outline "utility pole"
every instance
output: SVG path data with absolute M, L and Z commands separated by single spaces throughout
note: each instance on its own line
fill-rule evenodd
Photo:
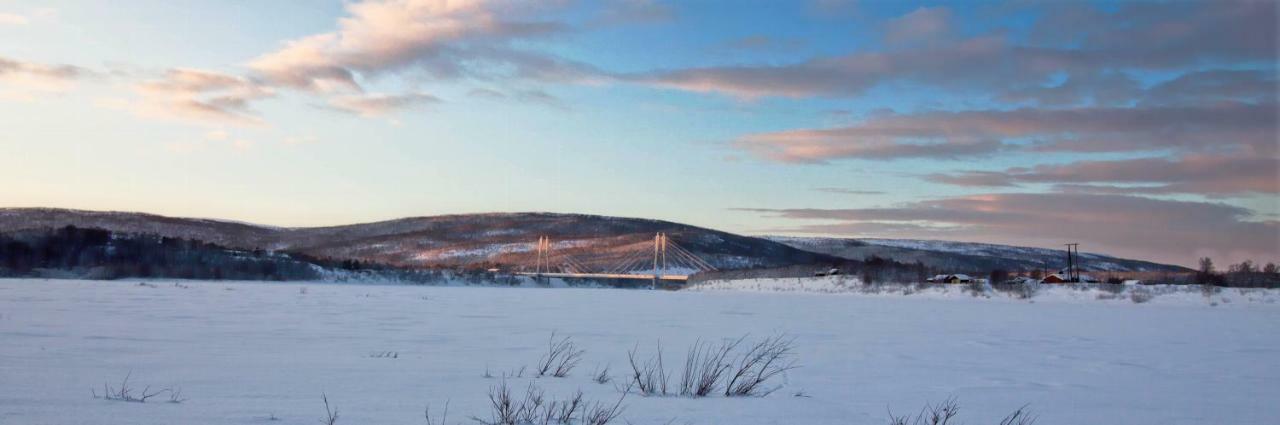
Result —
M 1078 255 L 1078 243 L 1070 243 L 1066 244 L 1067 249 L 1068 263 L 1068 281 L 1073 282 L 1079 282 L 1079 273 L 1076 258 Z

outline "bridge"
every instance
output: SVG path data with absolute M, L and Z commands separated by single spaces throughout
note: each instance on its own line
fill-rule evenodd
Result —
M 659 281 L 685 283 L 693 273 L 718 270 L 688 250 L 671 241 L 665 233 L 656 233 L 652 245 L 644 244 L 638 249 L 623 253 L 620 260 L 602 269 L 594 269 L 584 266 L 582 262 L 563 252 L 553 250 L 550 238 L 545 236 L 539 238 L 535 246 L 536 256 L 534 271 L 513 273 L 517 275 L 539 278 L 582 278 L 649 281 L 656 285 Z

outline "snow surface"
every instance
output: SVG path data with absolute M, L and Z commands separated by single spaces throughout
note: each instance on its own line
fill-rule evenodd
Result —
M 0 424 L 315 424 L 323 413 L 322 392 L 340 412 L 339 424 L 423 424 L 422 409 L 429 402 L 436 411 L 449 399 L 450 423 L 473 423 L 468 415 L 487 417 L 487 390 L 500 380 L 483 378 L 486 368 L 495 376 L 535 363 L 552 331 L 571 337 L 587 350 L 582 365 L 568 378 L 509 379 L 518 392 L 532 381 L 557 398 L 580 388 L 590 400 L 614 401 L 620 395 L 614 386 L 594 384 L 587 375 L 598 365 L 610 364 L 615 378 L 622 379 L 627 351 L 638 343 L 643 354 L 660 339 L 673 374 L 683 359 L 683 349 L 696 340 L 786 333 L 796 338 L 800 368 L 788 373 L 782 389 L 765 398 L 626 397 L 624 419 L 635 424 L 883 424 L 888 410 L 903 414 L 951 396 L 958 399 L 964 424 L 986 424 L 1025 404 L 1041 417 L 1037 424 L 1272 424 L 1280 414 L 1280 310 L 1273 292 L 1217 295 L 1233 301 L 1213 306 L 1199 294 L 1169 293 L 1145 303 L 1059 295 L 1055 287 L 1030 300 L 974 297 L 960 292 L 868 295 L 836 290 L 849 282 L 836 279 L 716 282 L 679 292 L 608 289 L 453 287 L 308 283 L 147 282 L 0 280 Z M 180 386 L 188 400 L 179 404 L 113 402 L 91 398 L 90 392 L 131 372 L 134 385 Z M 793 288 L 798 282 L 848 295 L 815 294 Z M 398 358 L 371 358 L 371 353 L 397 351 Z M 783 290 L 790 284 L 792 293 L 751 292 Z

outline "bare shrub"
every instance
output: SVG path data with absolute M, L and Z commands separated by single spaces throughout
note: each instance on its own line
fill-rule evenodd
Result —
M 149 399 L 159 395 L 171 391 L 167 389 L 163 389 L 153 392 L 150 391 L 150 386 L 145 386 L 140 393 L 134 393 L 134 388 L 130 386 L 131 370 L 124 378 L 118 387 L 113 387 L 104 382 L 103 386 L 104 392 L 102 395 L 97 395 L 96 390 L 90 389 L 94 398 L 117 401 L 144 403 Z
M 663 364 L 662 350 L 659 342 L 656 356 L 647 360 L 642 364 L 637 362 L 636 354 L 638 349 L 638 345 L 628 352 L 628 359 L 632 370 L 631 379 L 631 384 L 639 390 L 641 394 L 646 396 L 659 395 L 666 395 L 668 382 L 667 373 Z
M 621 402 L 625 397 L 625 393 L 614 405 L 608 405 L 597 402 L 591 403 L 585 402 L 582 391 L 577 391 L 569 398 L 564 400 L 546 399 L 545 392 L 531 383 L 527 388 L 523 397 L 518 400 L 513 396 L 505 381 L 490 389 L 490 416 L 488 420 L 472 416 L 473 421 L 486 425 L 560 425 L 583 424 L 604 425 L 617 418 L 622 412 Z M 434 425 L 429 418 L 428 425 Z
M 583 392 L 577 391 L 569 400 L 563 401 L 553 401 L 549 403 L 543 415 L 543 424 L 571 424 L 574 418 L 580 416 L 583 405 Z
M 889 415 L 889 425 L 947 425 L 951 419 L 958 414 L 959 408 L 954 398 L 949 398 L 941 403 L 934 405 L 926 404 L 917 415 L 913 417 L 909 415 L 899 416 L 895 416 L 890 410 Z
M 702 341 L 698 341 L 688 349 L 685 365 L 680 384 L 680 394 L 685 396 L 698 397 L 704 397 L 715 391 L 725 374 L 733 367 L 727 359 L 730 353 L 744 340 L 740 338 L 733 341 L 721 343 L 717 346 Z
M 621 405 L 626 396 L 625 391 L 614 404 L 610 405 L 599 402 L 594 403 L 585 409 L 580 423 L 583 425 L 606 425 L 610 423 L 621 415 L 626 408 Z
M 1032 425 L 1036 420 L 1036 416 L 1031 416 L 1024 405 L 1001 420 L 1000 425 Z
M 1097 285 L 1103 292 L 1115 295 L 1120 295 L 1126 290 L 1125 286 L 1121 283 L 1102 283 Z
M 796 367 L 795 362 L 792 358 L 794 347 L 794 339 L 783 335 L 768 337 L 753 345 L 743 354 L 739 358 L 737 363 L 724 386 L 724 395 L 729 396 L 765 396 L 780 387 L 765 388 L 765 384 L 774 377 Z
M 890 410 L 888 421 L 889 425 L 948 425 L 958 414 L 959 408 L 955 398 L 950 398 L 936 405 L 927 404 L 914 416 L 910 415 L 896 416 Z M 1026 410 L 1027 406 L 1023 406 L 1000 420 L 999 425 L 1033 425 L 1037 419 Z
M 1029 299 L 1035 296 L 1039 288 L 1039 283 L 1000 283 L 996 284 L 991 284 L 992 289 L 997 292 L 1003 293 L 1017 299 Z
M 537 366 L 538 377 L 544 376 L 549 374 L 554 377 L 565 377 L 579 362 L 585 350 L 579 349 L 569 336 L 557 340 L 555 332 L 553 332 L 548 342 L 548 351 L 540 359 Z
M 322 398 L 324 402 L 325 410 L 325 416 L 319 421 L 324 425 L 336 425 L 338 417 L 338 411 L 336 408 L 332 408 L 327 400 L 327 395 L 322 392 Z
M 447 425 L 447 417 L 449 405 L 449 401 L 446 399 L 443 410 L 442 414 L 437 422 L 434 418 L 431 413 L 431 408 L 429 404 L 424 408 L 424 416 L 426 425 Z
M 1145 288 L 1133 288 L 1130 292 L 1130 299 L 1133 303 L 1138 304 L 1144 303 L 1151 300 L 1156 296 L 1149 289 Z
M 613 379 L 610 375 L 610 366 L 606 365 L 603 369 L 598 369 L 592 373 L 593 377 L 593 381 L 599 384 L 605 384 L 609 383 Z
M 168 403 L 176 404 L 181 403 L 187 400 L 183 395 L 180 387 L 178 387 L 167 391 L 169 395 Z
M 512 425 L 516 424 L 518 407 L 513 400 L 509 388 L 504 380 L 497 387 L 491 387 L 488 395 L 490 402 L 490 420 L 486 421 L 474 416 L 471 418 L 477 422 L 490 425 Z
M 689 348 L 678 388 L 681 396 L 704 397 L 723 388 L 724 396 L 766 396 L 781 386 L 769 387 L 766 383 L 777 376 L 796 367 L 792 359 L 794 339 L 781 335 L 766 338 L 752 345 L 740 355 L 734 355 L 746 337 L 715 344 L 699 341 Z M 662 347 L 659 343 L 655 355 L 642 362 L 637 356 L 638 345 L 627 353 L 631 370 L 627 389 L 636 388 L 643 396 L 668 395 L 669 378 L 664 364 Z
M 965 285 L 967 292 L 974 297 L 978 297 L 985 294 L 985 286 L 982 282 L 977 279 L 974 279 Z

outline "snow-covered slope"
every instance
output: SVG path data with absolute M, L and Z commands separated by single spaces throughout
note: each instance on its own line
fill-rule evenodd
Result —
M 535 260 L 534 246 L 539 237 L 546 236 L 552 240 L 554 253 L 572 255 L 576 261 L 587 266 L 605 266 L 617 264 L 632 253 L 652 246 L 654 233 L 665 232 L 671 240 L 719 268 L 771 267 L 832 261 L 836 258 L 801 250 L 772 241 L 666 221 L 576 214 L 518 213 L 471 214 L 405 218 L 371 223 L 311 228 L 283 228 L 224 221 L 168 217 L 140 213 L 87 211 L 55 209 L 12 209 L 0 209 L 0 232 L 55 228 L 69 225 L 98 228 L 124 233 L 143 233 L 205 241 L 231 248 L 285 250 L 323 258 L 351 259 L 403 266 L 419 266 L 475 264 L 532 265 Z
M 1065 250 L 1060 249 L 1025 247 L 982 243 L 930 240 L 896 239 L 765 236 L 765 238 L 801 249 L 852 259 L 863 259 L 872 255 L 909 263 L 919 261 L 930 266 L 961 271 L 969 270 L 982 271 L 1000 268 L 1011 270 L 1028 270 L 1033 269 L 1052 270 L 1066 266 Z M 1083 269 L 1095 271 L 1178 272 L 1188 271 L 1183 267 L 1082 252 L 1079 260 Z
M 628 350 L 649 357 L 661 343 L 673 387 L 678 383 L 686 348 L 698 341 L 714 343 L 748 334 L 750 340 L 777 333 L 795 337 L 797 367 L 772 382 L 781 387 L 767 397 L 625 397 L 623 416 L 612 424 L 853 425 L 885 424 L 888 411 L 913 414 L 925 403 L 956 397 L 961 413 L 951 423 L 993 424 L 1014 409 L 1027 404 L 1040 425 L 1274 424 L 1280 415 L 1279 308 L 1273 304 L 1221 304 L 1165 302 L 1163 296 L 1149 303 L 1019 301 L 958 295 L 944 299 L 921 296 L 842 296 L 768 293 L 342 285 L 306 283 L 150 282 L 0 280 L 0 424 L 186 425 L 260 424 L 315 425 L 324 414 L 323 394 L 340 413 L 338 425 L 423 424 L 427 404 L 437 420 L 448 401 L 449 425 L 476 423 L 469 416 L 489 419 L 489 389 L 506 381 L 519 398 L 531 384 L 561 400 L 581 390 L 585 400 L 612 403 L 620 398 L 628 375 Z M 585 351 L 580 365 L 564 378 L 534 377 L 528 371 L 546 351 L 551 332 L 572 338 Z M 136 389 L 179 388 L 186 401 L 168 404 L 166 394 L 142 404 L 93 399 L 106 381 L 114 387 L 129 373 Z M 591 371 L 609 366 L 613 383 L 595 384 Z

